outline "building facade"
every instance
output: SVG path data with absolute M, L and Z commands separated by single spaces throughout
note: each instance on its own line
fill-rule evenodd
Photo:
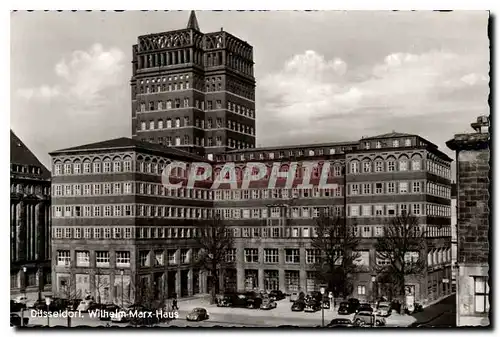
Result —
M 456 266 L 457 260 L 457 228 L 458 224 L 457 223 L 458 219 L 457 214 L 457 187 L 456 183 L 453 183 L 451 193 L 451 233 L 452 231 L 451 240 L 452 240 L 451 245 L 452 254 L 451 258 L 452 272 L 452 291 L 456 293 L 456 286 L 457 270 Z
M 192 12 L 186 29 L 140 37 L 133 50 L 132 103 L 132 139 L 122 138 L 53 152 L 53 288 L 55 293 L 90 293 L 105 302 L 119 302 L 122 294 L 132 298 L 135 287 L 149 279 L 157 293 L 177 294 L 181 297 L 208 291 L 207 275 L 192 264 L 196 253 L 194 220 L 218 213 L 230 225 L 236 244 L 226 257 L 235 267 L 225 271 L 223 288 L 235 290 L 279 289 L 285 292 L 317 290 L 313 265 L 320 255 L 311 246 L 315 218 L 324 210 L 347 218 L 355 227 L 360 243 L 353 293 L 348 294 L 368 301 L 388 293 L 375 271 L 375 266 L 384 264 L 373 247 L 386 222 L 398 214 L 411 213 L 418 217 L 422 233 L 426 233 L 424 249 L 418 253 L 428 262 L 423 275 L 407 278 L 407 297 L 419 302 L 438 299 L 451 293 L 450 159 L 432 143 L 417 135 L 393 132 L 356 141 L 262 148 L 255 148 L 255 117 L 252 47 L 224 31 L 206 34 L 200 32 L 195 16 Z M 180 160 L 189 165 L 196 161 L 210 163 L 214 175 L 206 183 L 210 183 L 227 162 L 235 163 L 237 180 L 240 185 L 247 162 L 264 162 L 267 170 L 264 181 L 249 188 L 229 189 L 227 185 L 215 190 L 203 185 L 193 189 L 168 190 L 162 186 L 161 175 L 162 167 L 173 160 Z M 312 161 L 319 163 L 308 175 L 314 185 L 321 179 L 319 172 L 327 161 L 330 165 L 327 181 L 335 187 L 324 189 L 287 188 L 284 179 L 277 178 L 276 187 L 270 188 L 265 180 L 271 176 L 273 163 L 279 162 L 281 171 L 289 170 L 290 162 Z M 306 176 L 305 167 L 299 166 L 295 180 L 302 181 Z
M 207 188 L 171 190 L 163 188 L 161 177 L 163 167 L 173 160 L 188 163 L 204 159 L 193 154 L 175 149 L 126 138 L 121 138 L 58 151 L 51 153 L 53 160 L 53 218 L 52 237 L 53 293 L 63 297 L 81 298 L 89 294 L 102 303 L 133 302 L 139 288 L 148 285 L 155 295 L 161 294 L 171 296 L 174 292 L 183 297 L 206 291 L 206 276 L 198 270 L 194 270 L 192 265 L 194 250 L 193 234 L 194 228 L 193 220 L 201 217 L 208 218 L 212 211 L 211 191 Z M 174 173 L 181 177 L 185 172 Z
M 231 149 L 255 147 L 255 80 L 253 74 L 253 48 L 246 42 L 222 30 L 218 32 L 204 34 L 200 31 L 194 10 L 191 15 L 186 29 L 142 36 L 138 36 L 138 42 L 133 48 L 131 89 L 132 99 L 132 138 L 177 147 L 212 159 L 214 155 Z
M 457 170 L 457 202 L 458 206 L 457 247 L 457 305 L 457 326 L 488 326 L 490 309 L 489 295 L 489 260 L 491 247 L 489 242 L 491 201 L 490 196 L 490 151 L 489 116 L 480 116 L 471 126 L 477 132 L 469 134 L 456 134 L 452 140 L 447 142 L 447 146 L 456 152 Z
M 11 130 L 10 135 L 11 148 L 10 169 L 10 184 L 11 188 L 10 195 L 10 258 L 11 264 L 10 283 L 11 291 L 33 291 L 43 290 L 46 285 L 50 285 L 51 280 L 50 265 L 51 252 L 50 247 L 51 203 L 50 194 L 50 173 L 45 167 L 16 135 Z

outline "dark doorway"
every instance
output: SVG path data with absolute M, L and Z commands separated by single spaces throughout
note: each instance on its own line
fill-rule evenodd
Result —
M 224 290 L 227 292 L 236 292 L 237 288 L 237 276 L 236 278 L 237 273 L 236 269 L 232 268 L 230 268 L 225 270 L 224 279 Z
M 169 298 L 173 297 L 173 296 L 176 291 L 176 271 L 168 271 L 167 274 L 167 286 L 168 296 Z
M 199 294 L 200 292 L 200 283 L 199 285 L 200 280 L 199 273 L 200 275 L 200 270 L 196 269 L 194 269 L 193 272 L 193 294 Z
M 189 279 L 189 271 L 187 270 L 181 270 L 181 293 L 180 295 L 181 297 L 185 297 L 189 295 L 188 291 L 189 287 L 188 285 Z

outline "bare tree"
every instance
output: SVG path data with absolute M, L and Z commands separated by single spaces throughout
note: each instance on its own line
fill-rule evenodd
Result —
M 217 294 L 216 290 L 219 284 L 223 284 L 223 271 L 233 265 L 232 262 L 228 262 L 226 258 L 229 251 L 233 248 L 234 240 L 232 232 L 225 221 L 221 219 L 220 215 L 216 215 L 206 220 L 197 220 L 197 234 L 195 238 L 197 245 L 201 250 L 194 262 L 196 266 L 211 273 L 211 304 L 215 303 Z
M 352 283 L 351 276 L 356 268 L 354 261 L 360 256 L 355 251 L 359 241 L 354 232 L 355 224 L 348 224 L 345 217 L 334 215 L 329 215 L 323 210 L 315 221 L 315 225 L 314 229 L 316 233 L 312 237 L 311 244 L 313 248 L 321 252 L 321 258 L 315 263 L 316 275 L 317 279 L 327 284 L 329 289 L 331 289 L 336 297 L 342 294 L 345 296 L 352 292 Z
M 390 279 L 394 285 L 394 289 L 399 302 L 403 304 L 400 311 L 404 311 L 405 287 L 405 280 L 408 275 L 420 275 L 425 268 L 425 258 L 420 253 L 425 247 L 425 232 L 420 229 L 419 221 L 417 217 L 409 213 L 404 213 L 394 217 L 384 226 L 384 232 L 382 236 L 377 238 L 376 247 L 378 258 L 382 259 L 386 261 L 384 265 L 376 267 L 378 272 L 382 274 L 386 279 Z

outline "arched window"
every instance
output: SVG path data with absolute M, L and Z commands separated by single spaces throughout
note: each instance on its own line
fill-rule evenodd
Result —
M 359 173 L 359 162 L 357 161 L 352 161 L 350 164 L 350 168 L 351 174 L 355 174 Z
M 105 158 L 103 162 L 103 173 L 110 173 L 112 171 L 112 167 L 110 158 Z
M 417 171 L 421 170 L 421 160 L 420 156 L 413 156 L 412 159 L 411 163 L 411 167 L 412 171 Z
M 396 171 L 396 162 L 395 158 L 391 157 L 387 159 L 387 170 L 388 172 L 392 172 Z
M 171 109 L 172 107 L 172 101 L 171 100 L 167 100 L 166 105 L 166 109 Z
M 363 173 L 367 173 L 371 172 L 371 162 L 368 160 L 364 160 L 363 163 Z
M 121 172 L 122 167 L 121 163 L 121 159 L 119 157 L 115 157 L 113 160 L 113 172 Z
M 158 120 L 158 129 L 163 129 L 163 120 L 159 119 L 161 120 Z
M 401 159 L 399 162 L 399 170 L 402 171 L 407 171 L 408 169 L 408 161 L 405 159 Z

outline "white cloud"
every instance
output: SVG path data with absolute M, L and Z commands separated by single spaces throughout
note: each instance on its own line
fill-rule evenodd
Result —
M 37 88 L 26 88 L 18 90 L 18 95 L 26 99 L 50 99 L 62 97 L 81 108 L 85 108 L 85 106 L 95 106 L 101 104 L 105 97 L 103 93 L 106 90 L 123 84 L 121 75 L 124 65 L 124 53 L 120 50 L 116 48 L 104 49 L 102 45 L 98 44 L 94 44 L 88 51 L 75 51 L 61 60 L 55 65 L 54 70 L 59 80 L 57 84 L 51 85 L 43 85 Z
M 336 138 L 354 139 L 377 127 L 384 121 L 390 124 L 391 115 L 400 117 L 405 116 L 415 118 L 429 116 L 436 117 L 436 111 L 442 110 L 443 116 L 455 109 L 462 111 L 467 108 L 471 108 L 471 113 L 487 106 L 487 62 L 483 59 L 472 56 L 437 50 L 420 54 L 404 53 L 391 53 L 368 69 L 348 69 L 348 65 L 341 59 L 335 58 L 328 60 L 314 51 L 307 51 L 288 60 L 280 71 L 268 75 L 260 82 L 259 94 L 262 98 L 258 113 L 261 118 L 266 119 L 260 126 L 266 140 L 279 139 L 277 143 L 289 142 L 285 139 L 294 131 L 292 143 L 297 134 L 315 130 L 314 136 L 332 140 Z M 281 119 L 280 129 L 267 130 L 269 119 Z M 397 129 L 398 125 L 391 125 L 386 131 Z M 401 126 L 400 131 L 405 132 L 405 126 Z

